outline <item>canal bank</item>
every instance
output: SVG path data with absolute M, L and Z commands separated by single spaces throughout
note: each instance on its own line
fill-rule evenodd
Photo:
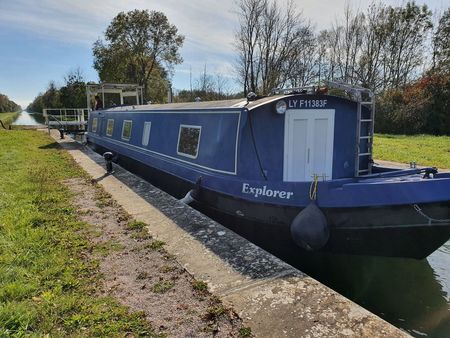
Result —
M 71 194 L 64 184 L 65 180 L 75 178 L 86 179 L 87 175 L 74 163 L 72 158 L 45 133 L 25 130 L 0 130 L 0 278 L 0 337 L 42 336 L 61 337 L 94 337 L 156 336 L 151 326 L 140 313 L 131 313 L 111 297 L 99 294 L 103 282 L 97 268 L 99 254 L 107 254 L 109 246 L 99 246 L 90 241 L 98 233 L 94 225 L 81 222 L 77 217 L 80 211 L 74 207 Z
M 6 113 L 0 113 L 0 128 L 4 128 L 6 129 L 18 118 L 19 114 L 18 112 L 10 112 Z
M 156 188 L 145 181 L 116 166 L 114 175 L 105 175 L 102 157 L 83 147 L 69 139 L 59 141 L 59 135 L 52 133 L 54 137 L 91 176 L 131 215 L 137 220 L 147 223 L 151 235 L 167 243 L 166 249 L 197 279 L 205 281 L 212 292 L 221 298 L 223 302 L 233 307 L 256 336 L 267 337 L 329 336 L 379 337 L 406 336 L 403 332 L 397 329 L 296 269 L 273 256 L 196 211 Z

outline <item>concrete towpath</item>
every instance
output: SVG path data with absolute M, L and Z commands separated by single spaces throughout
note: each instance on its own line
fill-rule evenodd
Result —
M 219 297 L 227 305 L 233 308 L 257 337 L 407 337 L 405 333 L 298 270 L 251 243 L 233 232 L 118 166 L 115 166 L 115 175 L 105 175 L 102 157 L 68 138 L 60 141 L 58 132 L 51 134 L 59 144 L 70 153 L 76 162 L 89 174 L 135 219 L 147 223 L 150 234 L 166 243 L 166 250 L 173 255 L 195 278 L 206 282 L 211 292 Z

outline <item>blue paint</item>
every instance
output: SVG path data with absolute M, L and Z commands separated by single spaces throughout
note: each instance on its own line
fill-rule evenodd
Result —
M 255 137 L 263 166 L 270 181 L 282 181 L 283 177 L 284 143 L 284 115 L 275 114 L 275 107 L 276 101 L 251 111 Z M 327 104 L 326 109 L 335 109 L 334 147 L 333 154 L 333 179 L 352 177 L 354 173 L 356 144 L 356 103 L 338 97 L 326 96 L 327 100 Z M 240 145 L 241 152 L 239 177 L 249 179 L 262 179 L 252 145 L 250 132 L 247 121 Z M 297 100 L 321 100 L 325 96 L 307 95 L 296 96 L 290 96 Z M 367 158 L 362 165 L 367 167 Z M 324 109 L 318 108 L 308 107 L 307 109 Z
M 240 115 L 239 111 L 235 110 L 218 114 L 214 113 L 199 114 L 195 113 L 182 113 L 170 114 L 170 120 L 166 114 L 139 112 L 120 113 L 116 112 L 92 112 L 91 119 L 97 117 L 101 122 L 97 133 L 90 136 L 103 138 L 105 146 L 109 141 L 126 148 L 127 144 L 139 148 L 143 151 L 147 150 L 159 155 L 210 168 L 214 170 L 234 173 L 236 162 L 236 138 Z M 198 155 L 196 159 L 177 154 L 178 137 L 180 125 L 202 126 Z M 130 140 L 121 139 L 123 120 L 133 120 L 132 132 Z M 142 145 L 142 139 L 144 122 L 152 122 L 149 143 L 146 147 Z M 112 118 L 115 122 L 112 137 L 106 136 L 106 128 L 107 120 Z M 119 153 L 120 148 L 116 148 Z
M 256 106 L 229 108 L 210 108 L 159 110 L 151 109 L 126 111 L 127 107 L 91 113 L 89 123 L 91 127 L 93 118 L 99 118 L 98 131 L 94 133 L 89 129 L 88 140 L 113 151 L 180 178 L 193 184 L 202 176 L 202 187 L 241 199 L 258 203 L 268 203 L 282 206 L 303 207 L 309 203 L 309 194 L 310 182 L 283 182 L 284 141 L 285 115 L 275 114 L 276 100 Z M 354 178 L 356 139 L 356 103 L 342 98 L 322 95 L 290 95 L 283 98 L 297 107 L 306 100 L 314 102 L 326 99 L 326 107 L 312 107 L 308 104 L 307 109 L 334 109 L 335 115 L 333 161 L 333 179 L 319 183 L 317 203 L 319 207 L 338 208 L 427 203 L 450 200 L 450 175 L 440 174 L 432 179 L 422 179 L 420 175 L 408 175 L 397 178 L 378 178 L 364 179 Z M 200 145 L 197 158 L 192 158 L 177 154 L 178 133 L 180 125 L 192 125 L 201 127 Z M 130 140 L 121 140 L 122 125 L 124 120 L 133 120 L 133 126 Z M 149 145 L 142 146 L 143 125 L 147 121 L 152 122 Z M 257 158 L 250 130 L 250 113 L 251 117 L 256 145 L 267 180 L 263 178 Z M 106 136 L 107 119 L 115 119 L 113 137 Z M 362 130 L 362 135 L 367 135 L 367 131 Z M 367 160 L 361 164 L 367 167 Z

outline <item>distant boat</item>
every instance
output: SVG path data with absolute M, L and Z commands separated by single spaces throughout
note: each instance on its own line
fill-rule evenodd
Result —
M 115 107 L 90 113 L 87 141 L 99 152 L 112 151 L 115 160 L 175 196 L 194 204 L 207 213 L 217 214 L 237 232 L 250 239 L 270 241 L 276 246 L 288 248 L 293 252 L 315 251 L 354 254 L 410 257 L 420 259 L 426 257 L 450 238 L 450 173 L 439 173 L 433 168 L 390 169 L 374 166 L 372 159 L 372 143 L 374 119 L 374 96 L 368 89 L 337 83 L 329 83 L 330 87 L 348 93 L 349 98 L 330 95 L 324 90 L 312 87 L 277 90 L 274 95 L 260 98 L 253 94 L 246 99 L 219 101 Z

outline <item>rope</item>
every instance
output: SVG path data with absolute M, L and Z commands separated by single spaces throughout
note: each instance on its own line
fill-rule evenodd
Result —
M 450 219 L 435 219 L 431 217 L 430 217 L 424 213 L 420 207 L 416 204 L 413 205 L 413 206 L 417 213 L 418 213 L 422 216 L 428 220 L 428 224 L 430 225 L 433 222 L 441 223 L 450 222 Z
M 317 196 L 318 179 L 318 175 L 314 174 L 313 176 L 313 180 L 311 183 L 309 192 L 309 196 L 310 200 L 316 200 Z

